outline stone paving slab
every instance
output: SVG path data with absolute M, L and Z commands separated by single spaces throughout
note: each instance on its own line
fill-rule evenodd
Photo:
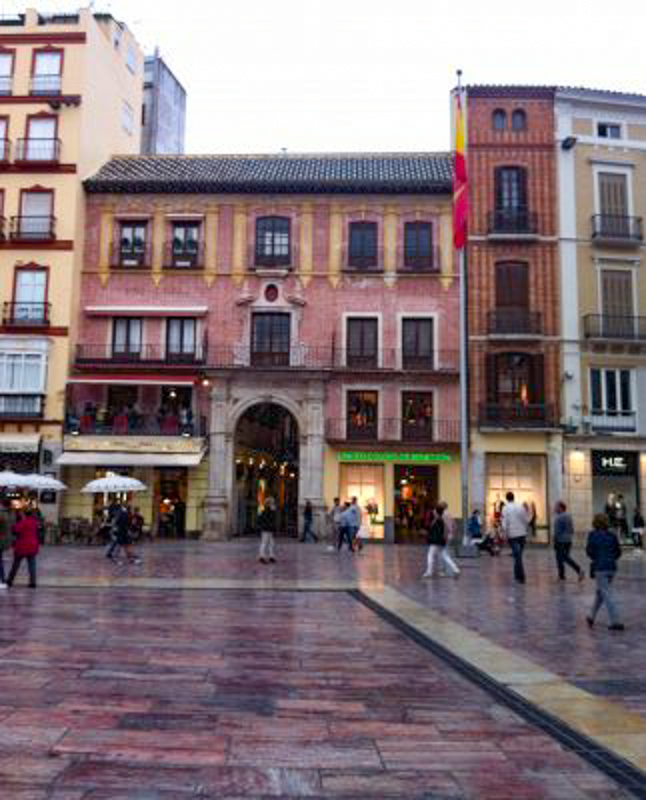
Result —
M 576 755 L 516 716 L 343 592 L 228 590 L 177 591 L 125 589 L 105 590 L 41 588 L 37 592 L 15 589 L 0 600 L 0 665 L 24 665 L 30 675 L 55 676 L 38 686 L 22 689 L 20 668 L 5 671 L 7 693 L 0 697 L 0 711 L 11 724 L 0 724 L 0 783 L 3 799 L 107 800 L 111 798 L 253 798 L 276 797 L 361 798 L 628 798 L 628 794 Z M 160 652 L 172 657 L 172 663 L 158 662 Z

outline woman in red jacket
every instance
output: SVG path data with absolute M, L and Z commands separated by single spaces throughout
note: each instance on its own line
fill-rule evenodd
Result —
M 29 588 L 36 588 L 36 556 L 39 550 L 38 527 L 38 521 L 31 510 L 27 510 L 13 526 L 13 531 L 16 538 L 13 545 L 14 555 L 13 563 L 7 581 L 7 586 L 11 587 L 17 572 L 23 559 L 27 559 L 29 575 Z

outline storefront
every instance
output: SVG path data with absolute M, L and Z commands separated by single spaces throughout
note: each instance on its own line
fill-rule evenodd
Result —
M 635 507 L 639 506 L 639 455 L 636 451 L 613 450 L 591 450 L 592 481 L 592 507 L 593 513 L 603 512 L 623 505 L 627 517 L 632 518 Z
M 356 496 L 362 511 L 363 521 L 370 538 L 377 541 L 396 542 L 414 542 L 423 540 L 422 525 L 425 510 L 442 499 L 447 501 L 454 514 L 459 513 L 460 499 L 459 460 L 455 454 L 444 452 L 407 452 L 339 451 L 330 449 L 326 456 L 326 505 L 331 508 L 334 496 L 343 502 Z
M 549 543 L 549 517 L 547 479 L 547 460 L 545 454 L 537 453 L 514 454 L 510 453 L 486 453 L 486 523 L 488 528 L 495 529 L 500 523 L 500 517 L 506 501 L 507 492 L 513 492 L 515 501 L 525 506 L 531 519 L 535 519 L 535 525 L 530 525 L 530 540 L 537 543 L 545 544 Z

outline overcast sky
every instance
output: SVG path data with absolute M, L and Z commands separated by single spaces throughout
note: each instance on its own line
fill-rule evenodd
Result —
M 449 149 L 449 89 L 454 85 L 456 68 L 462 68 L 467 83 L 528 83 L 577 85 L 646 93 L 646 0 L 452 0 L 174 0 L 105 0 L 94 3 L 97 11 L 109 10 L 132 29 L 148 52 L 156 46 L 188 91 L 187 152 L 288 152 Z M 37 6 L 44 11 L 71 9 L 73 4 L 45 0 Z M 1 11 L 19 11 L 25 4 L 0 1 Z

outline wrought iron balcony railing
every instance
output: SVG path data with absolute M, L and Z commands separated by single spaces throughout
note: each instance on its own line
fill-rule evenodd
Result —
M 24 139 L 18 139 L 16 143 L 15 158 L 16 162 L 36 162 L 58 163 L 60 159 L 61 140 L 57 138 L 28 138 Z
M 184 242 L 170 241 L 166 241 L 164 247 L 164 267 L 174 269 L 198 269 L 204 267 L 204 246 L 203 242 L 191 241 Z
M 207 417 L 195 415 L 190 409 L 180 409 L 176 412 L 168 412 L 163 414 L 139 413 L 135 409 L 119 410 L 108 409 L 104 411 L 94 409 L 85 411 L 70 410 L 66 413 L 65 433 L 72 435 L 95 436 L 105 435 L 122 436 L 169 436 L 202 437 L 208 435 Z
M 333 441 L 366 442 L 391 442 L 408 443 L 420 445 L 438 443 L 455 443 L 459 442 L 460 425 L 458 420 L 450 420 L 426 419 L 422 421 L 414 421 L 397 418 L 384 418 L 359 425 L 353 423 L 351 419 L 341 419 L 326 419 L 326 439 Z
M 132 241 L 120 242 L 111 244 L 111 265 L 113 268 L 134 269 L 142 269 L 149 268 L 151 264 L 151 249 L 149 239 Z
M 25 215 L 23 216 L 11 216 L 11 223 L 10 238 L 16 240 L 51 240 L 56 238 L 56 217 L 49 215 Z
M 634 341 L 646 341 L 646 316 L 630 316 L 589 314 L 583 317 L 584 338 L 597 339 L 608 339 Z
M 441 268 L 441 255 L 439 246 L 434 246 L 428 255 L 422 256 L 404 252 L 403 263 L 398 271 L 402 273 L 414 272 L 435 273 L 439 272 Z
M 522 335 L 537 336 L 542 334 L 542 316 L 540 312 L 532 312 L 525 308 L 508 307 L 510 308 L 501 308 L 488 312 L 487 319 L 487 332 L 491 335 Z
M 592 216 L 592 240 L 606 244 L 637 245 L 643 241 L 642 218 L 624 215 L 608 214 L 597 214 Z
M 62 80 L 60 75 L 35 75 L 31 78 L 30 95 L 60 95 L 62 90 Z
M 591 425 L 593 430 L 607 432 L 624 432 L 628 433 L 636 431 L 636 412 L 632 411 L 608 410 L 595 410 L 593 409 L 591 413 Z
M 523 208 L 512 208 L 508 209 L 498 209 L 488 214 L 488 231 L 489 235 L 519 236 L 533 236 L 538 233 L 537 214 Z
M 50 303 L 45 303 L 23 302 L 5 302 L 3 313 L 3 324 L 8 325 L 23 326 L 48 326 L 50 323 Z
M 555 427 L 557 423 L 555 408 L 552 404 L 538 403 L 487 403 L 481 405 L 479 409 L 479 425 L 485 427 L 517 428 L 536 427 Z
M 154 363 L 160 365 L 199 365 L 205 363 L 207 350 L 206 341 L 191 349 L 175 350 L 161 344 L 132 344 L 123 346 L 115 345 L 81 343 L 76 346 L 76 360 L 78 364 L 100 363 L 117 364 L 131 364 Z

